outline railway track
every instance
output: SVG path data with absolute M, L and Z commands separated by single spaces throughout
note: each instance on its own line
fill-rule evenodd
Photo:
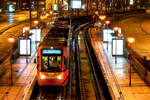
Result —
M 40 87 L 36 84 L 34 87 L 34 92 L 33 90 L 34 95 L 33 93 L 30 99 L 31 100 L 64 100 L 66 94 L 65 93 L 65 87 L 54 87 L 46 86 Z
M 101 66 L 97 60 L 97 59 L 92 46 L 91 47 L 90 36 L 89 38 L 88 34 L 83 34 L 85 45 L 86 51 L 88 55 L 88 59 L 90 63 L 90 67 L 92 68 L 90 68 L 92 71 L 93 80 L 92 78 L 93 82 L 93 86 L 95 93 L 96 100 L 110 100 L 112 99 L 110 95 L 109 91 L 104 78 L 100 67 L 101 67 Z M 82 33 L 88 33 L 87 30 L 90 26 L 90 25 L 84 28 L 84 32 Z M 83 99 L 80 100 L 84 100 L 85 97 L 86 99 L 86 95 L 85 94 Z M 84 89 L 80 91 L 84 91 L 83 92 L 87 89 L 82 88 Z M 81 71 L 80 76 L 82 76 L 83 71 L 82 73 Z M 86 83 L 82 83 L 81 81 L 81 85 L 83 84 L 87 84 Z M 82 87 L 84 86 L 79 86 Z M 83 94 L 85 93 L 80 93 Z M 82 61 L 82 58 L 81 59 Z

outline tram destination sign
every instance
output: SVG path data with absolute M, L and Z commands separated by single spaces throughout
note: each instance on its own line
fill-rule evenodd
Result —
M 44 49 L 43 51 L 42 49 L 42 54 L 61 54 L 61 50 L 51 49 Z

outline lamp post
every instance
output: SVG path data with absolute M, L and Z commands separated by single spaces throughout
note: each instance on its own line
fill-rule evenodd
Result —
M 127 40 L 130 46 L 129 54 L 130 56 L 130 61 L 129 74 L 129 86 L 131 86 L 131 66 L 132 68 L 131 59 L 131 53 L 132 55 L 131 48 L 132 44 L 135 42 L 135 38 L 133 37 L 128 37 Z
M 13 35 L 11 35 L 8 37 L 8 41 L 10 44 L 10 84 L 12 85 L 13 84 L 13 80 L 12 67 L 12 46 L 15 41 L 15 37 L 14 39 Z
M 115 64 L 117 64 L 117 42 L 116 40 L 115 51 L 116 54 L 115 55 Z M 116 26 L 112 28 L 114 29 L 116 35 L 116 39 L 117 39 L 119 27 Z
M 107 51 L 108 49 L 108 26 L 110 23 L 110 21 L 108 20 L 104 22 L 107 24 Z
M 28 63 L 28 43 L 27 38 L 28 40 L 28 34 L 30 27 L 24 27 L 25 32 L 26 44 L 26 63 Z
M 37 41 L 36 42 L 37 38 L 37 30 L 36 30 L 35 31 L 35 36 L 36 40 L 35 38 L 35 44 L 36 46 L 35 47 L 37 51 Z M 37 25 L 36 29 L 39 28 L 38 27 L 39 21 L 38 20 L 34 20 L 34 23 L 36 27 Z
M 98 21 L 98 17 L 99 15 L 98 11 L 95 11 L 95 16 L 96 14 L 95 18 L 96 22 Z

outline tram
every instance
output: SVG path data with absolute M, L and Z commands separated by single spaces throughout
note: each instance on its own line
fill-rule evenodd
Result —
M 54 34 L 54 32 L 51 32 L 47 34 L 47 35 L 40 44 L 38 48 L 37 57 L 37 81 L 40 87 L 41 86 L 65 86 L 68 82 L 69 69 L 67 62 L 68 64 L 68 51 L 67 38 L 63 36 L 69 31 L 63 31 L 63 33 L 61 29 L 61 33 L 58 32 Z

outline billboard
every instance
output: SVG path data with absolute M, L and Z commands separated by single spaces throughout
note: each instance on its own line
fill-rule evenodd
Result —
M 82 7 L 82 1 L 80 0 L 71 0 L 71 8 L 74 9 L 81 9 Z
M 33 35 L 31 37 L 32 41 L 40 41 L 41 39 L 41 29 L 30 29 L 29 33 Z
M 124 39 L 112 39 L 112 55 L 115 56 L 115 55 L 120 56 L 124 54 L 123 49 L 124 51 Z
M 22 55 L 31 55 L 31 39 L 27 38 L 29 39 L 21 38 L 19 38 L 19 54 Z M 26 49 L 26 47 L 27 47 L 27 48 Z
M 112 40 L 111 32 L 112 33 L 113 33 L 115 32 L 111 29 L 103 29 L 103 42 L 111 42 Z

